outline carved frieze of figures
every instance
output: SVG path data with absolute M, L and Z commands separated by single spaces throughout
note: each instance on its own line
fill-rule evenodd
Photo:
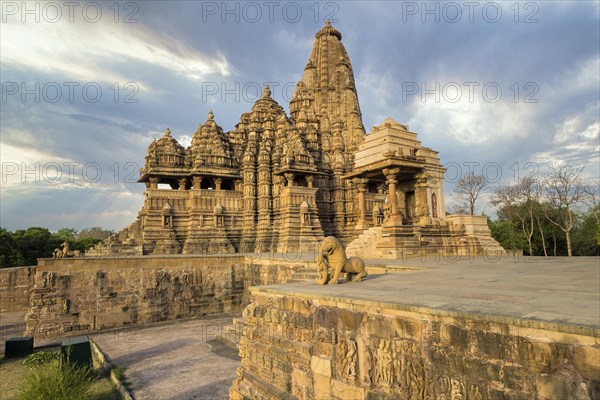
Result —
M 468 396 L 468 400 L 481 400 L 484 398 L 483 397 L 478 386 L 476 385 L 471 385 L 469 391 Z
M 375 381 L 379 384 L 388 387 L 393 384 L 392 373 L 392 366 L 393 358 L 391 353 L 390 344 L 389 340 L 381 339 L 375 353 L 376 363 L 376 371 L 375 369 L 376 377 Z
M 437 399 L 440 400 L 449 400 L 449 398 L 448 394 L 450 390 L 450 378 L 449 378 L 445 376 L 439 376 L 436 383 L 437 389 L 436 387 L 437 393 Z
M 424 398 L 424 371 L 422 363 L 418 360 L 413 359 L 410 363 L 409 391 L 411 398 L 420 399 Z
M 465 387 L 464 383 L 459 380 L 452 378 L 451 379 L 451 395 L 450 399 L 453 400 L 466 400 L 465 391 Z
M 340 377 L 343 377 L 346 371 L 347 364 L 347 360 L 346 355 L 348 351 L 348 346 L 346 341 L 342 339 L 338 343 L 336 347 L 337 370 Z
M 408 349 L 408 342 L 404 341 L 395 341 L 395 356 L 393 361 L 395 373 L 396 382 L 403 388 L 408 388 L 409 378 L 409 369 L 407 357 Z
M 336 333 L 335 328 L 331 327 L 331 328 L 320 326 L 322 327 L 317 327 L 316 331 L 315 332 L 315 339 L 317 342 L 335 344 L 337 343 L 337 337 Z
M 357 360 L 358 356 L 357 351 L 357 344 L 354 339 L 350 338 L 347 342 L 346 354 L 344 356 L 344 360 L 345 368 L 343 372 L 346 378 L 351 381 L 355 380 L 357 376 Z
M 360 360 L 361 364 L 362 377 L 361 381 L 364 385 L 371 386 L 372 382 L 373 367 L 372 369 L 373 362 L 373 358 L 369 346 L 364 346 L 364 350 L 360 354 L 362 355 Z
M 72 300 L 64 298 L 62 302 L 62 312 L 63 314 L 67 314 L 70 313 L 71 305 L 71 301 Z
M 44 280 L 43 283 L 43 288 L 51 287 L 54 286 L 55 275 L 53 272 L 49 272 L 47 273 L 43 273 L 42 276 Z

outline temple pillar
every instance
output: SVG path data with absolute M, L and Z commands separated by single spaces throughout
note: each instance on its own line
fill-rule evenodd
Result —
M 284 175 L 287 180 L 287 186 L 290 187 L 294 186 L 294 174 L 292 173 L 285 173 Z
M 428 178 L 426 174 L 422 173 L 416 175 L 415 194 L 415 222 L 420 225 L 430 225 L 432 221 L 429 202 L 429 189 Z
M 222 179 L 220 178 L 216 178 L 214 179 L 215 185 L 215 190 L 221 190 Z
M 309 188 L 312 188 L 313 187 L 313 183 L 314 177 L 312 176 L 307 176 L 306 178 L 308 185 Z
M 384 169 L 383 172 L 386 178 L 386 182 L 388 186 L 388 194 L 390 206 L 390 217 L 386 224 L 393 225 L 402 224 L 401 218 L 399 216 L 398 211 L 396 191 L 397 179 L 397 175 L 399 171 L 398 167 L 393 169 Z
M 193 183 L 193 189 L 197 190 L 200 189 L 201 185 L 202 177 L 198 176 L 194 176 L 192 179 Z
M 241 179 L 237 179 L 235 180 L 234 181 L 234 190 L 237 191 L 241 191 L 242 189 L 242 183 L 243 183 Z
M 157 189 L 158 187 L 158 183 L 159 179 L 154 177 L 150 177 L 152 178 L 149 178 L 149 188 L 153 189 Z
M 400 220 L 404 223 L 404 219 L 405 219 L 407 215 L 406 204 L 406 193 L 403 188 L 398 188 L 401 190 L 397 190 L 397 195 L 396 193 L 397 198 L 399 219 Z
M 355 226 L 355 229 L 360 230 L 367 229 L 369 225 L 366 220 L 366 216 L 365 193 L 366 193 L 368 180 L 364 178 L 357 178 L 353 180 L 357 189 L 358 207 L 358 220 Z
M 179 184 L 179 190 L 185 190 L 186 188 L 187 182 L 187 178 L 181 178 L 178 180 Z

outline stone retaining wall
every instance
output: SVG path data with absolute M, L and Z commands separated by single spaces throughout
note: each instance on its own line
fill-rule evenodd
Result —
M 240 343 L 241 364 L 230 392 L 231 399 L 390 399 L 466 399 L 473 400 L 496 399 L 600 399 L 600 334 L 597 329 L 554 323 L 462 313 L 445 313 L 431 309 L 402 306 L 383 302 L 359 300 L 328 295 L 325 287 L 322 296 L 300 294 L 278 287 L 251 288 L 252 303 L 243 311 L 248 323 Z
M 132 325 L 214 314 L 240 312 L 249 300 L 247 288 L 256 285 L 286 282 L 295 271 L 306 266 L 306 262 L 255 260 L 242 255 L 182 256 L 169 256 L 111 257 L 56 259 L 40 259 L 31 298 L 31 305 L 26 318 L 27 334 L 43 339 Z
M 0 268 L 0 312 L 26 311 L 29 306 L 29 302 L 31 291 L 33 287 L 36 269 L 35 267 L 19 267 L 15 268 Z

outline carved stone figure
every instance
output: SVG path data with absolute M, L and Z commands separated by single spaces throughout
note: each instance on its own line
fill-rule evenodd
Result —
M 80 257 L 84 254 L 79 250 L 70 250 L 70 246 L 68 242 L 64 242 L 61 246 L 63 248 L 62 251 L 62 257 Z
M 346 281 L 352 280 L 354 282 L 358 282 L 367 276 L 364 261 L 357 257 L 347 258 L 345 251 L 339 240 L 331 236 L 324 239 L 320 248 L 320 259 L 317 266 L 318 274 L 317 283 L 322 285 L 326 283 L 331 284 L 337 284 L 340 273 L 346 273 Z M 328 268 L 333 269 L 333 275 L 329 279 Z
M 393 381 L 392 374 L 392 366 L 393 358 L 390 349 L 389 341 L 381 339 L 379 345 L 376 351 L 377 366 L 376 375 L 377 379 L 375 380 L 380 384 L 386 386 L 391 386 Z
M 55 248 L 52 254 L 52 258 L 61 258 L 63 257 L 63 253 L 62 249 L 58 248 Z
M 349 360 L 347 372 L 348 372 L 348 378 L 355 379 L 357 375 L 357 345 L 356 340 L 350 339 L 348 347 L 348 358 Z
M 364 385 L 370 386 L 372 382 L 372 375 L 373 371 L 372 366 L 372 356 L 369 348 L 365 348 L 363 352 L 364 356 L 362 360 L 362 381 Z
M 318 257 L 317 268 L 317 277 L 316 281 L 319 285 L 323 285 L 325 284 L 330 280 L 332 275 L 329 271 L 329 266 L 327 262 L 320 253 Z
M 63 299 L 62 306 L 62 312 L 63 314 L 67 314 L 70 313 L 71 304 L 71 300 L 69 299 Z

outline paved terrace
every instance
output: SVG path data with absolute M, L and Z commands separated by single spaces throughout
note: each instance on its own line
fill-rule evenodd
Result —
M 368 276 L 361 284 L 347 284 L 319 286 L 311 282 L 302 282 L 262 287 L 261 291 L 281 293 L 291 296 L 297 294 L 326 299 L 349 298 L 353 301 L 376 305 L 381 304 L 394 305 L 399 308 L 452 316 L 473 316 L 507 322 L 522 320 L 522 323 L 543 325 L 548 328 L 575 333 L 581 332 L 599 337 L 600 319 L 600 257 L 550 258 L 519 258 L 505 257 L 493 260 L 479 258 L 447 259 L 367 260 L 368 265 L 385 266 L 388 271 L 398 269 L 401 273 Z

